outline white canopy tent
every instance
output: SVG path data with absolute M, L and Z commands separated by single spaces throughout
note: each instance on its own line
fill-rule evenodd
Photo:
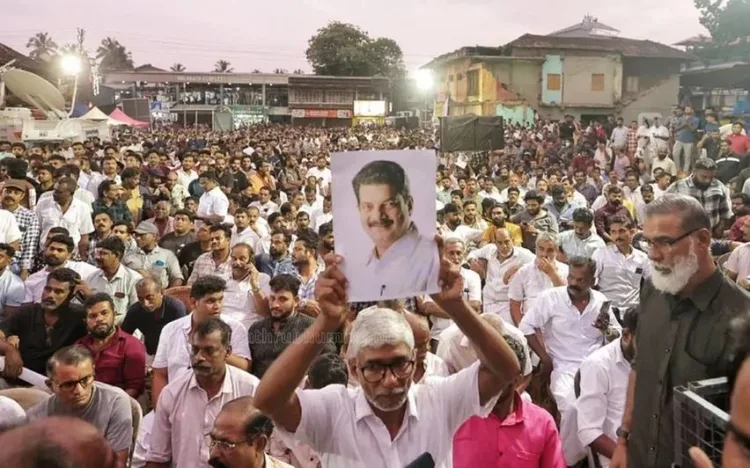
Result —
M 84 115 L 79 118 L 83 120 L 101 122 L 105 122 L 111 126 L 117 126 L 128 125 L 128 124 L 112 118 L 106 114 L 97 107 L 93 107 L 91 110 Z

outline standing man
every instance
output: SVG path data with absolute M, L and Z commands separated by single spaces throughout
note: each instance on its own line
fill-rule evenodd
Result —
M 317 157 L 316 162 L 316 166 L 310 168 L 307 172 L 306 177 L 314 177 L 317 179 L 319 186 L 323 192 L 327 188 L 331 181 L 332 177 L 331 170 L 327 166 L 326 157 L 322 154 Z
M 200 221 L 208 223 L 223 223 L 228 213 L 229 203 L 227 196 L 221 189 L 218 178 L 215 172 L 211 171 L 207 171 L 200 174 L 199 182 L 204 191 L 200 198 L 197 212 L 194 218 Z
M 191 467 L 199 468 L 208 467 L 211 445 L 204 443 L 206 433 L 212 428 L 217 415 L 225 404 L 239 397 L 253 395 L 258 385 L 258 379 L 250 374 L 227 364 L 232 354 L 231 339 L 232 329 L 217 316 L 200 322 L 190 334 L 190 370 L 170 381 L 160 394 L 155 410 L 150 443 L 147 456 L 146 468 Z
M 684 114 L 678 117 L 674 131 L 675 141 L 672 153 L 678 170 L 688 174 L 691 172 L 694 160 L 697 154 L 696 148 L 697 136 L 697 132 L 700 122 L 698 118 L 694 116 L 694 112 L 691 106 L 686 106 L 684 110 Z
M 30 274 L 34 256 L 39 248 L 40 234 L 40 223 L 37 214 L 33 211 L 24 207 L 23 202 L 27 195 L 26 183 L 18 180 L 10 179 L 5 181 L 2 193 L 2 208 L 13 214 L 21 234 L 20 247 L 16 252 L 16 258 L 18 262 L 18 267 L 19 275 L 22 280 L 26 280 Z
M 627 400 L 621 426 L 617 431 L 617 445 L 610 468 L 639 467 L 668 467 L 674 459 L 674 441 L 673 388 L 694 381 L 722 376 L 729 357 L 725 348 L 725 335 L 732 319 L 746 313 L 750 306 L 750 297 L 717 269 L 710 252 L 712 237 L 710 216 L 696 199 L 685 195 L 666 194 L 647 206 L 644 227 L 644 239 L 650 246 L 648 254 L 651 265 L 651 280 L 644 285 L 640 297 L 640 310 L 649 312 L 640 315 L 636 340 L 638 355 L 649 358 L 636 360 L 630 375 Z
M 352 181 L 361 227 L 372 243 L 369 253 L 359 258 L 352 266 L 364 279 L 358 283 L 368 286 L 353 294 L 370 299 L 396 297 L 405 292 L 423 291 L 434 287 L 437 283 L 440 262 L 434 238 L 420 234 L 411 219 L 414 208 L 414 200 L 411 194 L 410 182 L 403 168 L 394 161 L 371 161 L 361 168 Z
M 39 201 L 35 209 L 41 223 L 41 243 L 45 242 L 50 229 L 56 226 L 63 226 L 67 228 L 72 239 L 77 247 L 81 257 L 85 259 L 87 254 L 88 237 L 94 230 L 91 215 L 91 207 L 74 198 L 73 195 L 77 187 L 76 181 L 68 177 L 63 177 L 56 182 L 53 197 Z
M 100 382 L 95 382 L 93 355 L 83 346 L 70 346 L 57 350 L 46 365 L 47 385 L 54 395 L 26 411 L 30 421 L 55 416 L 72 416 L 94 425 L 105 438 L 115 453 L 119 466 L 125 466 L 132 443 L 133 427 L 131 404 L 128 395 L 120 389 Z
M 146 361 L 146 352 L 144 344 L 130 334 L 125 332 L 115 325 L 114 303 L 111 297 L 105 293 L 97 293 L 88 298 L 83 305 L 87 315 L 85 321 L 88 334 L 76 342 L 91 352 L 93 357 L 95 373 L 95 380 L 122 389 L 131 397 L 137 399 L 145 389 Z

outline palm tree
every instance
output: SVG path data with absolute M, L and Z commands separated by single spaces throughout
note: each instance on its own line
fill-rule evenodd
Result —
M 102 40 L 101 44 L 97 49 L 96 57 L 100 60 L 100 68 L 104 70 L 127 70 L 133 68 L 132 54 L 118 41 L 112 38 L 108 37 Z
M 274 71 L 275 74 L 286 74 L 288 70 L 280 68 L 276 68 Z
M 293 74 L 300 75 L 305 74 L 304 70 L 300 69 L 295 69 L 293 73 Z
M 27 42 L 26 47 L 30 49 L 29 57 L 35 60 L 47 58 L 55 54 L 59 46 L 55 43 L 47 32 L 40 32 L 31 37 Z
M 254 74 L 258 74 L 262 73 L 261 70 L 257 69 L 255 69 L 250 73 Z
M 187 69 L 186 68 L 183 64 L 179 63 L 176 63 L 172 65 L 170 69 L 175 72 L 183 72 Z
M 230 62 L 222 59 L 219 59 L 215 64 L 214 72 L 223 73 L 232 73 L 233 69 Z

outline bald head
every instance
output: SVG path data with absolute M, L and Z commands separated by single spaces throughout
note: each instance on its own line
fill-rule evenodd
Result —
M 58 417 L 51 417 L 30 423 L 7 432 L 0 436 L 0 465 L 4 468 L 25 468 L 34 467 L 57 468 L 116 468 L 116 459 L 114 453 L 98 430 L 92 425 L 79 419 Z

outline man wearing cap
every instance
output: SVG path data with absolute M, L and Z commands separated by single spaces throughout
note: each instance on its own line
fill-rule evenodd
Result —
M 145 221 L 140 223 L 134 232 L 138 247 L 135 251 L 125 255 L 122 263 L 127 267 L 138 272 L 145 277 L 151 277 L 158 281 L 162 288 L 181 286 L 184 282 L 184 277 L 177 258 L 173 252 L 157 245 L 158 229 L 151 221 Z
M 16 250 L 15 258 L 18 265 L 19 276 L 24 280 L 29 276 L 32 267 L 34 255 L 35 255 L 39 246 L 40 234 L 40 222 L 35 212 L 22 206 L 22 202 L 27 195 L 26 185 L 25 181 L 10 179 L 5 181 L 4 187 L 2 193 L 2 208 L 13 215 L 20 231 L 21 235 L 19 244 L 20 248 Z
M 729 227 L 729 223 L 733 216 L 730 204 L 729 189 L 715 177 L 716 173 L 716 163 L 708 158 L 701 158 L 696 162 L 694 172 L 687 178 L 677 181 L 667 189 L 665 193 L 675 193 L 690 196 L 701 202 L 709 217 L 713 231 L 721 237 L 723 230 Z

